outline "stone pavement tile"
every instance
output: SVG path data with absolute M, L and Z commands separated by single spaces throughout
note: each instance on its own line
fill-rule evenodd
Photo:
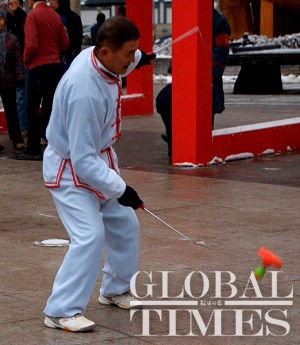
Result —
M 19 322 L 32 319 L 39 320 L 34 324 L 36 325 L 42 322 L 43 318 L 42 312 L 47 295 L 47 290 L 38 290 L 37 283 L 36 286 L 32 291 L 20 293 L 21 292 L 15 292 L 12 287 L 11 292 L 1 292 L 0 299 L 1 303 L 1 307 L 5 312 L 0 314 L 0 324 L 7 325 L 13 324 Z M 32 280 L 33 275 L 31 275 Z

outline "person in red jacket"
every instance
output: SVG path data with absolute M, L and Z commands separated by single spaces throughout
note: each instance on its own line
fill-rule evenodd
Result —
M 23 159 L 38 160 L 42 160 L 41 138 L 45 139 L 45 133 L 49 120 L 52 108 L 52 103 L 55 90 L 58 83 L 62 75 L 60 60 L 61 53 L 69 48 L 69 40 L 60 17 L 56 12 L 47 5 L 45 1 L 29 0 L 29 6 L 33 8 L 28 14 L 25 23 L 25 33 L 24 62 L 29 71 L 28 100 L 29 125 L 27 147 Z

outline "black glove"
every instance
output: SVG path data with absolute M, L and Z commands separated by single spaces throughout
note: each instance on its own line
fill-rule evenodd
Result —
M 143 203 L 143 202 L 139 197 L 136 191 L 131 187 L 127 185 L 125 191 L 121 197 L 117 199 L 119 200 L 118 201 L 121 205 L 131 207 L 135 210 L 144 204 Z
M 138 69 L 142 66 L 146 65 L 150 65 L 151 60 L 155 59 L 156 58 L 156 54 L 154 53 L 150 53 L 148 54 L 141 50 L 142 55 L 140 60 L 136 67 L 134 68 Z

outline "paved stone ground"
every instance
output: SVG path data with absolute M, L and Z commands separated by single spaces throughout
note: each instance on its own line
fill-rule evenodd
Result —
M 9 140 L 6 134 L 0 134 L 0 143 L 7 148 L 0 156 L 0 234 L 0 274 L 1 278 L 0 293 L 0 345 L 29 345 L 154 344 L 174 344 L 178 343 L 211 345 L 242 344 L 278 344 L 298 345 L 300 341 L 299 231 L 300 223 L 299 209 L 300 195 L 300 151 L 233 162 L 221 165 L 192 169 L 174 167 L 169 164 L 166 145 L 160 138 L 163 128 L 159 115 L 154 115 L 125 118 L 123 122 L 123 134 L 117 147 L 122 175 L 127 182 L 136 188 L 148 208 L 180 231 L 196 240 L 204 240 L 209 247 L 198 246 L 183 240 L 175 233 L 142 210 L 137 211 L 142 229 L 141 255 L 140 270 L 153 273 L 153 296 L 159 300 L 162 295 L 162 279 L 159 271 L 169 271 L 168 296 L 173 300 L 182 291 L 184 282 L 192 271 L 200 271 L 208 277 L 209 287 L 207 294 L 200 298 L 203 287 L 203 278 L 200 274 L 194 274 L 191 281 L 193 298 L 186 292 L 183 300 L 197 302 L 197 306 L 170 307 L 174 312 L 168 311 L 168 307 L 159 306 L 145 308 L 161 310 L 161 320 L 155 311 L 150 312 L 150 336 L 141 336 L 143 327 L 147 326 L 145 314 L 142 319 L 142 311 L 137 311 L 130 322 L 130 314 L 126 311 L 111 307 L 100 306 L 97 302 L 97 290 L 100 286 L 101 276 L 88 306 L 86 316 L 98 323 L 96 331 L 86 334 L 75 334 L 44 328 L 42 310 L 50 292 L 54 276 L 67 249 L 60 247 L 40 247 L 32 244 L 36 241 L 53 238 L 66 238 L 49 193 L 43 186 L 41 172 L 42 163 L 17 161 L 13 159 Z M 218 118 L 218 126 L 230 126 L 240 120 L 251 121 L 261 113 L 264 121 L 284 112 L 294 117 L 299 115 L 299 94 L 285 95 L 283 108 L 279 110 L 278 97 L 263 98 L 235 96 L 228 94 L 226 112 Z M 258 283 L 263 298 L 255 298 L 257 292 L 250 283 L 245 295 L 258 303 L 262 300 L 292 302 L 290 306 L 283 305 L 225 306 L 225 301 L 236 300 L 241 301 L 251 272 L 260 262 L 256 252 L 260 246 L 265 246 L 279 255 L 285 262 L 278 277 L 278 291 L 272 290 L 270 272 Z M 214 271 L 229 271 L 236 276 L 236 292 L 227 284 L 221 285 L 221 298 L 214 298 L 216 282 Z M 149 281 L 144 274 L 138 279 L 137 291 L 144 296 Z M 239 328 L 238 313 L 244 319 L 243 335 L 233 336 Z M 201 317 L 208 331 L 199 328 Z M 223 273 L 224 282 L 229 280 L 228 274 Z M 293 298 L 284 298 L 290 294 L 293 286 Z M 207 305 L 208 302 L 217 302 L 222 305 Z M 156 93 L 163 85 L 155 85 Z M 249 336 L 261 332 L 264 336 Z M 253 316 L 252 326 L 247 322 Z M 168 336 L 175 333 L 181 337 Z M 232 290 L 237 295 L 231 298 Z M 218 332 L 224 336 L 213 336 Z M 277 336 L 267 335 L 268 331 Z M 281 324 L 274 324 L 281 319 Z M 176 314 L 177 320 L 173 323 Z

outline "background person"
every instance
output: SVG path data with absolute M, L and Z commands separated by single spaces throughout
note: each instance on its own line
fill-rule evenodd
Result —
M 24 29 L 27 13 L 23 9 L 23 0 L 8 0 L 8 10 L 9 10 L 7 19 L 8 23 L 8 30 L 17 37 L 20 47 L 23 61 L 24 45 Z M 17 82 L 16 89 L 16 102 L 17 110 L 21 132 L 23 137 L 27 137 L 29 124 L 27 108 L 27 94 L 28 74 L 28 70 L 23 65 L 24 71 L 24 79 Z
M 47 5 L 45 1 L 29 0 L 29 5 L 32 9 L 27 16 L 25 24 L 25 35 L 24 62 L 29 71 L 28 92 L 28 103 L 29 125 L 27 147 L 23 159 L 34 160 L 42 160 L 41 138 L 45 139 L 45 132 L 48 124 L 51 111 L 53 98 L 56 87 L 62 75 L 60 60 L 61 53 L 69 48 L 69 40 L 60 17 L 56 12 Z
M 16 85 L 18 81 L 23 80 L 24 76 L 23 71 L 23 65 L 20 47 L 16 36 L 7 31 L 7 19 L 5 10 L 0 10 L 0 96 L 1 96 L 5 114 L 9 137 L 12 140 L 16 159 L 23 155 L 25 148 L 19 125 L 16 104 Z M 3 146 L 1 146 L 0 151 L 3 151 Z
M 118 12 L 118 15 L 126 17 L 126 7 L 124 6 L 119 6 L 118 9 L 117 14 Z
M 69 39 L 69 47 L 61 56 L 61 60 L 63 71 L 64 73 L 68 69 L 70 65 L 76 56 L 80 53 L 83 35 L 81 18 L 78 14 L 71 10 L 70 5 L 70 0 L 50 0 L 50 5 L 60 16 L 64 26 L 66 29 Z
M 92 26 L 90 30 L 91 36 L 92 45 L 95 45 L 96 43 L 96 41 L 97 33 L 104 22 L 106 18 L 104 13 L 98 13 L 96 19 L 96 23 L 93 25 Z
M 229 40 L 231 33 L 230 25 L 224 15 L 219 12 L 215 9 L 213 9 L 213 14 L 212 21 L 213 19 L 212 36 L 213 40 L 212 45 L 212 128 L 214 128 L 214 118 L 216 113 L 222 113 L 225 109 L 224 93 L 222 77 L 225 69 L 229 54 Z

